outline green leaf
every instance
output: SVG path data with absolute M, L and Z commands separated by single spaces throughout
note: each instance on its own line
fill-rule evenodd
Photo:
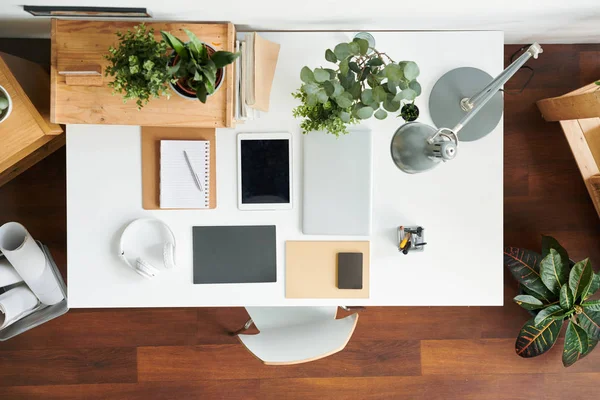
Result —
M 367 63 L 367 65 L 374 67 L 377 67 L 383 65 L 384 63 L 382 59 L 378 57 L 373 57 L 375 58 L 371 58 Z
M 359 44 L 355 41 L 351 41 L 353 42 L 348 43 L 348 46 L 352 55 L 359 55 L 360 53 L 360 48 Z
M 335 90 L 335 88 L 332 82 L 330 81 L 325 81 L 322 86 L 326 93 L 328 97 L 334 97 L 333 94 Z
M 336 71 L 333 71 L 335 70 L 328 68 L 323 69 L 328 72 L 330 80 L 334 80 L 336 77 Z
M 216 51 L 210 58 L 214 63 L 217 69 L 222 68 L 234 62 L 240 55 L 240 53 L 233 53 L 226 51 Z
M 349 72 L 345 75 L 341 74 L 338 74 L 338 78 L 341 84 L 344 88 L 345 90 L 349 90 L 353 86 L 356 81 L 355 80 L 355 75 L 353 72 Z
M 537 253 L 527 250 L 513 247 L 509 247 L 504 250 L 504 265 L 518 282 L 526 288 L 540 300 L 547 303 L 552 302 L 556 297 L 542 282 L 539 270 L 539 265 L 542 257 Z
M 389 81 L 385 84 L 386 91 L 391 94 L 394 94 L 394 96 L 397 92 L 397 87 L 393 82 Z
M 352 96 L 347 92 L 344 92 L 339 96 L 334 99 L 338 106 L 344 109 L 346 109 L 352 106 L 353 100 Z
M 195 71 L 194 75 L 193 80 L 198 81 L 202 81 L 203 79 L 203 78 L 198 71 Z
M 329 97 L 325 91 L 324 89 L 321 89 L 316 92 L 316 97 L 319 103 L 325 103 L 328 101 Z
M 326 81 L 330 78 L 329 72 L 323 69 L 319 68 L 315 68 L 313 73 L 315 81 L 319 83 L 322 83 Z
M 161 35 L 167 44 L 183 59 L 187 59 L 188 54 L 185 48 L 185 44 L 178 38 L 169 33 L 170 32 L 161 31 Z
M 373 100 L 373 90 L 371 89 L 366 89 L 364 90 L 363 90 L 360 96 L 361 101 L 366 104 L 370 104 Z
M 302 90 L 307 94 L 311 95 L 316 93 L 320 88 L 316 83 L 307 83 L 302 86 Z
M 184 28 L 184 31 L 189 38 L 193 49 L 201 56 L 201 59 L 205 59 L 207 57 L 207 53 L 203 43 L 199 40 L 195 34 L 189 30 Z
M 356 62 L 353 61 L 348 63 L 350 69 L 356 73 L 362 72 L 361 71 L 361 69 Z
M 332 81 L 331 81 L 334 87 L 334 89 L 333 94 L 329 97 L 337 97 L 343 93 L 344 93 L 344 89 L 342 85 L 336 80 Z
M 589 301 L 584 302 L 580 305 L 585 309 L 591 311 L 600 311 L 600 300 L 591 300 Z
M 556 341 L 560 332 L 563 322 L 550 319 L 545 320 L 541 326 L 536 326 L 534 323 L 534 319 L 532 318 L 523 325 L 516 341 L 515 348 L 517 354 L 522 357 L 527 358 L 539 356 L 552 348 Z
M 404 76 L 407 80 L 411 81 L 415 79 L 419 76 L 420 71 L 418 66 L 415 62 L 409 61 L 404 66 L 403 70 Z
M 206 103 L 207 99 L 207 90 L 205 86 L 203 85 L 199 85 L 201 86 L 197 89 L 196 96 L 202 103 Z
M 367 82 L 370 87 L 374 89 L 375 88 L 379 86 L 381 82 L 381 79 L 374 75 L 370 74 L 369 74 L 367 78 Z
M 388 94 L 384 102 L 383 103 L 383 107 L 389 112 L 395 112 L 399 110 L 401 105 L 401 103 L 400 102 L 395 100 L 394 95 Z
M 308 84 L 309 83 L 313 83 L 315 82 L 315 78 L 313 73 L 309 68 L 305 66 L 301 70 L 300 76 L 302 81 Z
M 360 81 L 364 81 L 364 80 L 369 78 L 371 74 L 370 70 L 369 68 L 365 68 L 358 74 L 357 75 L 357 79 Z
M 586 300 L 597 292 L 600 288 L 600 275 L 598 274 L 593 274 L 592 278 L 589 283 L 585 288 L 581 296 L 582 300 Z
M 574 307 L 574 302 L 573 295 L 568 285 L 564 284 L 560 290 L 560 306 L 565 310 L 570 310 Z
M 535 324 L 538 325 L 542 324 L 546 319 L 556 319 L 556 320 L 564 318 L 565 312 L 560 305 L 550 305 L 542 310 L 536 315 L 535 320 Z
M 336 45 L 334 49 L 334 53 L 338 60 L 344 60 L 351 55 L 351 51 L 350 46 L 346 43 L 341 43 L 337 45 Z
M 382 109 L 378 109 L 374 114 L 375 118 L 382 120 L 386 118 L 388 114 L 387 113 L 386 111 Z
M 358 118 L 362 119 L 366 119 L 370 118 L 373 114 L 374 111 L 372 107 L 368 106 L 364 106 L 366 107 L 362 107 L 356 111 L 356 114 Z
M 181 65 L 181 58 L 175 65 L 167 67 L 167 73 L 172 76 L 173 75 L 175 75 L 178 71 Z
M 404 77 L 403 71 L 401 67 L 397 64 L 391 63 L 387 65 L 386 65 L 384 69 L 384 72 L 389 81 L 396 82 L 398 82 L 405 78 Z
M 533 296 L 529 295 L 518 295 L 512 300 L 516 301 L 514 302 L 523 308 L 527 310 L 534 310 L 539 309 L 544 307 L 544 304 L 539 300 Z
M 314 107 L 316 106 L 318 102 L 316 94 L 316 92 L 313 94 L 307 94 L 306 101 L 307 106 L 310 107 Z
M 555 249 L 560 255 L 563 266 L 568 267 L 570 266 L 570 262 L 569 257 L 567 252 L 559 243 L 556 239 L 551 236 L 542 235 L 542 256 L 545 257 L 550 253 L 551 248 Z
M 416 93 L 413 89 L 408 88 L 401 91 L 401 92 L 396 95 L 396 100 L 402 100 L 402 99 L 411 101 L 415 99 L 416 97 Z
M 413 90 L 416 94 L 416 96 L 418 96 L 422 93 L 422 89 L 420 84 L 415 80 L 413 80 L 409 82 L 409 88 Z
M 349 63 L 348 59 L 345 59 L 341 61 L 339 65 L 341 75 L 347 75 L 349 71 Z
M 383 88 L 382 86 L 376 86 L 373 90 L 373 98 L 375 102 L 380 103 L 386 100 L 387 96 L 387 94 Z
M 577 315 L 577 317 L 579 324 L 593 340 L 600 340 L 600 312 L 588 310 L 587 308 L 583 308 L 581 313 Z
M 355 82 L 348 90 L 348 91 L 354 99 L 359 99 L 361 95 L 361 86 L 359 82 Z
M 540 272 L 541 278 L 546 287 L 555 294 L 559 293 L 563 285 L 567 283 L 569 276 L 568 263 L 567 265 L 563 265 L 560 255 L 557 250 L 551 248 L 547 256 L 542 259 L 540 266 Z
M 325 53 L 325 59 L 330 62 L 333 63 L 337 63 L 338 60 L 335 54 L 332 50 L 328 49 L 327 49 Z
M 342 111 L 341 113 L 340 111 L 340 119 L 345 123 L 350 123 L 350 114 L 347 112 Z
M 597 345 L 598 344 L 598 340 L 596 340 L 592 339 L 588 334 L 588 344 L 587 351 L 582 354 L 580 358 L 584 358 L 585 357 L 592 352 Z
M 576 263 L 573 267 L 570 272 L 569 279 L 569 286 L 572 292 L 575 302 L 583 294 L 590 281 L 593 277 L 593 271 L 588 257 L 586 259 Z
M 583 328 L 571 321 L 568 325 L 566 330 L 564 348 L 562 358 L 563 364 L 566 368 L 572 365 L 580 359 L 582 354 L 586 352 L 588 347 L 588 336 Z
M 359 46 L 359 51 L 360 55 L 366 55 L 368 51 L 369 47 L 368 41 L 364 39 L 359 38 L 355 38 L 354 37 L 353 42 L 356 42 Z

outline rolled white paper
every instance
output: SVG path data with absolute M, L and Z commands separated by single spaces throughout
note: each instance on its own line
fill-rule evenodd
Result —
M 18 286 L 0 295 L 0 330 L 8 326 L 22 318 L 32 313 L 39 303 L 38 299 L 28 287 L 24 286 Z
M 23 281 L 22 277 L 18 274 L 12 265 L 4 258 L 0 258 L 0 287 L 4 287 L 18 283 Z
M 0 226 L 0 250 L 29 287 L 34 294 L 38 297 L 41 302 L 47 305 L 53 305 L 62 301 L 64 297 L 62 293 L 58 282 L 51 269 L 42 250 L 28 232 L 21 224 L 14 222 L 10 222 Z

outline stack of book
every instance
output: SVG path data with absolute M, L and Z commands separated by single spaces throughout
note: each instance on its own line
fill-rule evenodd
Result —
M 255 32 L 239 34 L 236 43 L 236 51 L 240 52 L 241 56 L 237 58 L 235 66 L 236 83 L 235 88 L 235 119 L 241 121 L 259 118 L 261 113 L 269 110 L 271 88 L 279 54 L 280 45 L 264 39 Z

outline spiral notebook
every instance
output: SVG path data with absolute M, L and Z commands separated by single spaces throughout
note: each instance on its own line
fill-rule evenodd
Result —
M 169 209 L 192 208 L 209 208 L 210 180 L 210 141 L 182 140 L 161 140 L 160 145 L 160 208 Z

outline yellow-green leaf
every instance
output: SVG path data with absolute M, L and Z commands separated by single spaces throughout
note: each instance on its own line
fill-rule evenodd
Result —
M 536 325 L 540 325 L 547 319 L 560 319 L 564 318 L 565 310 L 564 311 L 560 305 L 550 305 L 544 309 L 539 312 L 536 316 L 534 320 Z
M 568 325 L 565 336 L 564 348 L 562 358 L 563 364 L 565 367 L 569 367 L 579 360 L 584 353 L 587 352 L 588 344 L 588 336 L 584 329 L 571 321 Z
M 540 264 L 540 270 L 541 278 L 546 287 L 555 294 L 559 294 L 561 287 L 568 281 L 569 275 L 568 265 L 563 265 L 559 252 L 553 248 L 551 248 L 547 256 L 543 258 Z
M 560 291 L 560 306 L 565 310 L 569 310 L 574 307 L 573 306 L 574 304 L 573 295 L 568 285 L 564 284 L 566 285 L 563 285 Z
M 600 340 L 600 312 L 590 310 L 584 307 L 581 313 L 577 315 L 577 317 L 579 324 L 593 340 Z
M 550 291 L 543 283 L 541 279 L 539 265 L 542 257 L 537 253 L 525 249 L 509 247 L 504 250 L 504 263 L 516 280 L 539 299 L 549 304 L 558 297 Z
M 563 323 L 564 322 L 550 319 L 546 319 L 541 326 L 536 326 L 533 318 L 525 323 L 520 332 L 515 345 L 516 352 L 519 356 L 527 358 L 539 356 L 552 348 L 556 341 Z
M 539 300 L 533 296 L 529 295 L 518 295 L 513 299 L 518 305 L 527 310 L 534 310 L 539 309 L 544 307 L 544 304 Z
M 581 306 L 590 311 L 600 311 L 600 300 L 591 300 L 582 303 Z
M 588 257 L 584 260 L 576 263 L 571 270 L 569 277 L 569 286 L 572 292 L 575 302 L 583 294 L 590 281 L 593 277 L 593 272 L 591 264 Z

